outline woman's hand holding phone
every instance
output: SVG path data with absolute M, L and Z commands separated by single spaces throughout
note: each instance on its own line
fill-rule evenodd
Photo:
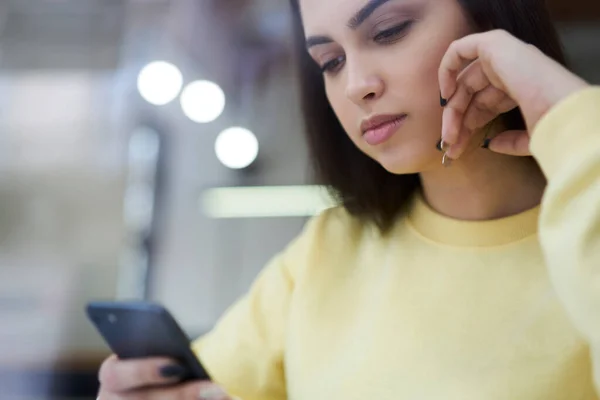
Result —
M 234 400 L 220 388 L 212 382 L 194 381 L 178 384 L 181 376 L 186 371 L 175 362 L 165 358 L 156 358 L 121 360 L 113 355 L 104 361 L 100 369 L 99 378 L 101 386 L 97 400 Z

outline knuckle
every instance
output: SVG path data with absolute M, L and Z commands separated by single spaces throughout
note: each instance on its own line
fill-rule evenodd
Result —
M 496 37 L 501 38 L 505 38 L 510 35 L 509 34 L 505 29 L 497 29 L 493 31 L 493 33 Z
M 465 121 L 465 127 L 469 130 L 473 130 L 477 129 L 477 122 L 476 118 L 466 118 Z
M 475 95 L 477 91 L 476 90 L 472 85 L 467 83 L 466 85 L 465 83 L 465 91 L 467 95 L 467 96 L 471 97 Z
M 451 42 L 448 49 L 449 52 L 452 53 L 456 52 L 456 49 L 459 43 L 459 40 L 455 40 Z
M 474 131 L 482 127 L 484 118 L 483 119 L 481 115 L 475 115 L 470 119 L 469 119 L 467 128 L 471 131 Z
M 109 392 L 101 385 L 97 396 L 97 400 L 114 400 L 114 396 Z
M 489 32 L 489 36 L 487 38 L 487 45 L 490 46 L 497 46 L 501 43 L 506 43 L 511 36 L 509 32 L 503 29 L 496 29 L 494 30 Z
M 486 98 L 478 97 L 474 98 L 474 99 L 472 103 L 472 107 L 478 112 L 483 113 L 483 112 L 487 112 L 489 108 L 489 103 Z
M 462 104 L 460 104 L 456 102 L 448 105 L 447 108 L 453 110 L 455 115 L 457 119 L 459 119 L 463 118 L 468 109 L 468 104 L 460 103 Z M 452 124 L 456 124 L 456 122 L 452 122 Z

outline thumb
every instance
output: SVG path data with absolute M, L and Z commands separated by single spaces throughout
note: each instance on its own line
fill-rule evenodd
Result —
M 530 156 L 531 154 L 529 147 L 530 143 L 530 136 L 526 130 L 511 130 L 500 133 L 489 141 L 488 149 L 497 153 L 515 156 Z

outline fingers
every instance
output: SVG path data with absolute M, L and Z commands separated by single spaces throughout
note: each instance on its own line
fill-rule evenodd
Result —
M 446 106 L 443 113 L 442 136 L 443 141 L 448 147 L 447 155 L 453 159 L 459 158 L 470 145 L 470 140 L 477 131 L 482 128 L 502 114 L 515 108 L 517 104 L 506 92 L 493 85 L 488 76 L 480 59 L 471 62 L 465 67 L 464 65 L 468 60 L 462 56 L 453 59 L 457 64 L 449 68 L 455 68 L 453 74 L 458 73 L 453 94 Z M 474 55 L 465 50 L 464 56 Z M 460 52 L 460 43 L 454 50 Z M 458 68 L 463 68 L 459 73 Z
M 464 116 L 472 102 L 473 97 L 483 90 L 489 87 L 489 81 L 483 71 L 479 62 L 475 61 L 463 70 L 457 80 L 457 87 L 454 94 L 445 108 L 443 121 L 442 138 L 446 144 L 451 146 L 456 144 L 459 138 L 459 133 L 463 127 L 464 123 Z M 472 129 L 468 125 L 467 128 Z
M 490 82 L 482 68 L 480 61 L 474 61 L 462 71 L 457 80 L 457 87 L 455 92 L 451 99 L 451 106 L 464 114 L 475 95 L 489 87 L 490 87 Z
M 446 145 L 451 146 L 455 144 L 459 141 L 461 128 L 463 117 L 461 113 L 457 110 L 451 107 L 446 107 L 443 112 L 442 121 L 442 139 Z
M 490 129 L 485 127 L 496 119 L 499 115 L 511 110 L 516 107 L 516 103 L 503 92 L 492 86 L 488 87 L 473 97 L 462 120 L 462 124 L 458 140 L 455 144 L 449 147 L 448 156 L 454 159 L 460 158 L 471 144 L 470 141 L 474 134 L 482 129 Z
M 442 97 L 449 99 L 454 93 L 457 87 L 456 82 L 459 75 L 466 66 L 476 60 L 484 65 L 484 72 L 492 85 L 507 92 L 506 87 L 498 72 L 495 65 L 500 53 L 503 66 L 502 71 L 509 65 L 514 69 L 515 46 L 527 46 L 502 29 L 487 32 L 469 35 L 452 43 L 442 59 L 438 73 Z
M 115 356 L 111 356 L 102 364 L 99 374 L 99 379 L 104 389 L 111 392 L 124 392 L 143 387 L 176 383 L 180 378 L 184 371 L 172 360 L 160 358 L 152 358 L 140 360 L 120 360 Z
M 468 148 L 472 138 L 475 132 L 467 129 L 463 127 L 460 132 L 458 140 L 454 145 L 450 146 L 446 153 L 447 156 L 454 160 L 458 159 L 464 152 Z
M 170 387 L 124 392 L 120 393 L 108 391 L 103 387 L 98 397 L 98 400 L 232 400 L 224 391 L 214 384 L 210 382 L 193 382 L 191 383 Z
M 525 132 L 510 131 L 502 134 L 491 141 L 489 149 L 503 154 L 522 155 L 529 155 L 529 136 L 540 119 L 544 115 L 556 104 L 569 95 L 589 85 L 535 48 L 514 37 L 506 31 L 496 30 L 483 33 L 469 35 L 452 43 L 442 59 L 438 73 L 441 97 L 447 101 L 447 108 L 444 112 L 442 132 L 443 143 L 450 146 L 446 153 L 449 157 L 454 158 L 466 148 L 466 139 L 475 131 L 499 115 L 519 106 L 529 131 Z
M 498 135 L 490 142 L 489 147 L 490 150 L 498 153 L 515 156 L 526 156 L 531 155 L 529 147 L 530 145 L 530 138 L 526 131 L 513 130 L 503 132 Z
M 469 105 L 464 118 L 463 123 L 469 130 L 474 130 L 482 128 L 497 117 L 500 114 L 505 113 L 517 107 L 516 103 L 502 91 L 492 86 L 488 86 L 474 97 Z
M 450 99 L 454 94 L 457 88 L 457 81 L 459 76 L 462 71 L 479 57 L 479 43 L 483 38 L 484 34 L 474 34 L 452 43 L 442 59 L 439 70 L 438 75 L 440 86 L 441 94 L 444 99 Z

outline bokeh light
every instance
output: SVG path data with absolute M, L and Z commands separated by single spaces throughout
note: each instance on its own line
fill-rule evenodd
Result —
M 225 95 L 220 86 L 213 82 L 209 81 L 196 81 L 187 85 L 184 89 L 181 95 L 181 104 L 184 114 L 193 121 L 199 123 L 208 123 L 214 121 L 223 113 L 226 102 Z
M 140 95 L 149 103 L 158 106 L 167 104 L 174 100 L 179 94 L 183 85 L 183 77 L 181 71 L 173 64 L 163 61 L 155 61 L 145 66 L 139 73 L 137 84 Z
M 222 164 L 231 169 L 242 169 L 247 167 L 255 161 L 258 155 L 259 149 L 259 144 L 255 135 L 248 129 L 240 127 L 232 127 L 221 132 L 218 136 L 215 143 L 215 150 L 217 157 Z

